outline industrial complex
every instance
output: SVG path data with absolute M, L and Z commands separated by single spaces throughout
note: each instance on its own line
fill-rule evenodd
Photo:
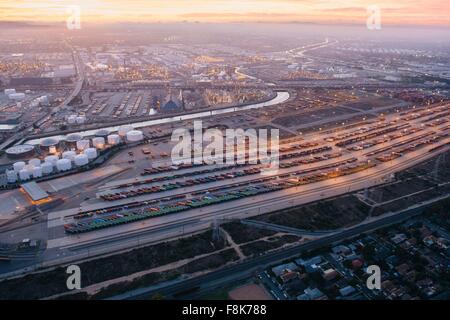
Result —
M 0 42 L 0 299 L 206 299 L 218 296 L 223 299 L 302 300 L 448 299 L 449 232 L 450 124 L 450 44 L 417 37 L 400 28 L 385 37 L 355 36 L 344 25 L 331 29 L 318 26 L 262 25 L 219 25 L 184 22 L 183 28 L 162 24 L 138 24 L 131 29 L 99 27 L 68 32 L 60 26 L 14 28 Z M 82 279 L 82 288 L 69 289 L 58 272 L 74 264 L 90 275 Z M 382 268 L 382 289 L 372 290 L 365 285 L 373 264 Z M 180 157 L 178 150 L 182 142 L 189 146 Z M 448 29 L 435 31 L 444 37 L 448 35 Z M 229 135 L 242 132 L 242 139 Z M 41 37 L 43 30 L 52 36 Z

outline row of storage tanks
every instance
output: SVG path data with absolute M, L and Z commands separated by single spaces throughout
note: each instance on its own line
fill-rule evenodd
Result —
M 107 134 L 106 129 L 103 135 L 98 134 L 93 138 L 91 140 L 87 139 L 83 139 L 81 135 L 75 133 L 71 134 L 66 137 L 65 142 L 69 147 L 73 147 L 80 151 L 82 151 L 89 147 L 92 140 L 92 146 L 98 149 L 103 149 L 107 143 L 109 145 L 115 145 L 119 144 L 124 137 L 129 142 L 135 142 L 142 141 L 144 137 L 142 131 L 133 130 L 131 126 L 128 131 L 124 132 L 119 130 L 119 134 Z M 121 129 L 125 131 L 125 128 Z
M 86 116 L 84 115 L 79 115 L 73 114 L 75 115 L 69 115 L 67 118 L 67 123 L 70 124 L 84 124 L 86 121 Z
M 6 175 L 8 183 L 15 183 L 19 179 L 22 181 L 28 180 L 34 178 L 38 178 L 52 173 L 56 171 L 61 172 L 71 170 L 73 166 L 78 167 L 84 166 L 97 157 L 97 148 L 88 148 L 79 154 L 72 150 L 63 152 L 61 158 L 56 155 L 50 155 L 45 157 L 43 162 L 38 158 L 30 159 L 27 163 L 23 161 L 18 161 L 13 164 L 13 170 L 7 170 Z
M 130 126 L 123 126 L 119 128 L 118 134 L 105 134 L 106 138 L 101 136 L 97 136 L 91 139 L 83 139 L 81 135 L 77 134 L 68 135 L 65 140 L 68 145 L 75 148 L 81 153 L 77 154 L 75 150 L 64 151 L 60 158 L 56 155 L 47 155 L 42 163 L 40 159 L 35 158 L 28 161 L 28 164 L 23 161 L 19 161 L 13 164 L 13 170 L 7 170 L 6 173 L 8 183 L 15 183 L 19 179 L 22 181 L 41 177 L 53 173 L 55 170 L 61 172 L 71 170 L 73 165 L 76 167 L 84 166 L 97 157 L 97 149 L 104 149 L 106 142 L 110 145 L 116 145 L 120 143 L 122 138 L 126 137 L 126 141 L 133 142 L 143 141 L 143 135 L 142 131 L 135 130 Z
M 116 145 L 120 143 L 122 139 L 129 142 L 137 142 L 143 140 L 144 138 L 142 131 L 134 130 L 132 126 L 127 125 L 119 127 L 117 134 L 110 134 L 109 130 L 103 129 L 98 131 L 92 139 L 92 143 L 95 148 L 102 149 L 106 143 L 110 145 Z M 66 136 L 63 140 L 67 146 L 71 148 L 75 148 L 81 151 L 88 147 L 91 140 L 83 138 L 79 133 L 73 133 Z M 40 144 L 40 147 L 45 150 L 51 152 L 56 149 L 60 142 L 59 140 L 49 137 L 50 138 L 43 139 Z

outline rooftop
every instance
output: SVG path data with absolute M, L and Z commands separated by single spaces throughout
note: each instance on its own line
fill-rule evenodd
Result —
M 32 181 L 21 185 L 23 189 L 30 197 L 33 201 L 38 201 L 49 197 L 49 194 L 40 187 L 36 182 Z

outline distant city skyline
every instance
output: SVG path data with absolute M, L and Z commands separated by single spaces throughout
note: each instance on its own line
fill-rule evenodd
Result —
M 329 0 L 194 0 L 190 1 L 178 0 L 60 0 L 0 0 L 0 21 L 58 22 L 63 21 L 67 18 L 66 8 L 71 5 L 80 5 L 82 12 L 82 19 L 86 22 L 165 22 L 188 21 L 213 22 L 302 22 L 325 23 L 365 23 L 368 16 L 367 9 L 368 5 L 377 5 L 381 10 L 382 23 L 388 25 L 414 25 L 443 26 L 450 27 L 450 3 L 446 0 L 400 0 L 395 2 L 387 0 L 343 0 L 338 2 Z

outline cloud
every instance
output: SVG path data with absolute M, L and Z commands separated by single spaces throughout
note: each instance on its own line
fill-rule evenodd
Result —
M 64 19 L 66 6 L 76 4 L 81 6 L 84 19 L 97 22 L 124 21 L 150 22 L 155 21 L 174 21 L 186 19 L 212 22 L 217 21 L 259 21 L 282 22 L 291 20 L 325 22 L 347 21 L 348 22 L 365 20 L 367 14 L 366 9 L 368 5 L 375 3 L 381 8 L 383 23 L 408 24 L 436 24 L 450 26 L 450 2 L 446 0 L 340 0 L 339 2 L 331 0 L 52 0 L 0 0 L 0 20 L 53 21 Z

